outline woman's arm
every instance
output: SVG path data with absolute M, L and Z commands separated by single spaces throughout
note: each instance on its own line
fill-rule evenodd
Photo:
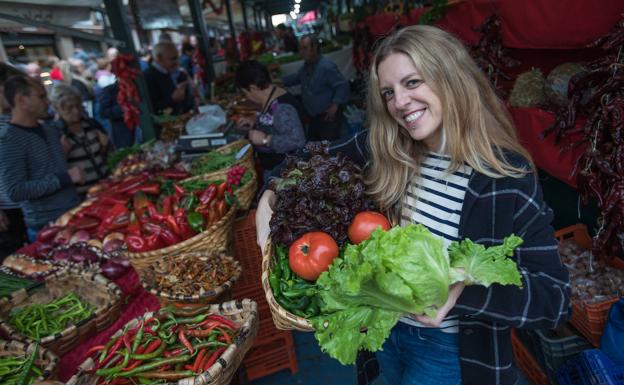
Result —
M 271 136 L 270 147 L 277 153 L 287 153 L 298 149 L 304 146 L 306 141 L 302 123 L 296 110 L 291 104 L 279 104 L 273 114 L 273 126 L 274 130 Z

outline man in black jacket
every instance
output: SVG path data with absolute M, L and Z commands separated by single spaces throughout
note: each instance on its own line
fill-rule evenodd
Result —
M 179 66 L 177 49 L 173 43 L 168 41 L 164 41 L 156 44 L 153 49 L 153 55 L 154 59 L 150 66 L 144 71 L 144 75 L 150 96 L 155 112 L 159 114 L 166 113 L 173 115 L 178 115 L 183 114 L 195 108 L 194 99 L 191 91 L 190 78 Z

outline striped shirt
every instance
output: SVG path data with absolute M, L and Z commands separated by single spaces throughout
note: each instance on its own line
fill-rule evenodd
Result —
M 405 226 L 410 223 L 419 223 L 425 226 L 434 234 L 442 238 L 446 248 L 451 242 L 459 240 L 458 233 L 461 211 L 472 167 L 465 165 L 453 173 L 447 171 L 451 163 L 449 157 L 439 154 L 429 153 L 422 162 L 419 175 L 416 176 L 409 182 L 401 210 L 400 225 Z M 458 323 L 458 316 L 448 316 L 439 327 L 443 332 L 454 333 L 459 332 Z M 417 327 L 428 327 L 405 315 L 400 321 Z
M 99 139 L 98 133 L 98 129 L 90 125 L 87 121 L 82 121 L 83 133 L 77 134 L 67 131 L 65 134 L 69 142 L 72 146 L 66 156 L 69 168 L 76 166 L 80 167 L 85 173 L 85 183 L 76 187 L 77 192 L 80 194 L 86 193 L 90 187 L 99 181 L 106 173 L 104 149 Z

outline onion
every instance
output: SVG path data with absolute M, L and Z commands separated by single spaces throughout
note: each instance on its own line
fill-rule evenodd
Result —
M 53 252 L 52 259 L 56 261 L 64 261 L 69 259 L 70 254 L 69 250 L 57 250 Z
M 90 234 L 85 230 L 79 230 L 73 234 L 70 239 L 69 242 L 70 245 L 80 242 L 87 242 L 90 238 Z
M 101 268 L 102 272 L 105 277 L 110 279 L 114 279 L 118 277 L 125 272 L 126 268 L 120 264 L 119 264 L 112 260 L 110 260 L 100 266 L 102 267 Z
M 110 253 L 120 249 L 125 245 L 125 241 L 117 239 L 113 239 L 103 243 L 103 247 L 102 250 L 106 253 Z
M 35 258 L 43 258 L 53 249 L 53 245 L 49 243 L 40 243 L 36 245 L 35 255 L 36 253 Z
M 107 234 L 103 240 L 102 243 L 105 244 L 109 241 L 114 240 L 122 240 L 122 242 L 125 238 L 125 235 L 119 232 L 114 232 Z
M 67 228 L 64 228 L 58 232 L 54 238 L 54 243 L 58 245 L 66 244 L 70 239 L 71 238 L 73 233 L 71 229 Z
M 102 242 L 98 239 L 94 238 L 87 240 L 87 244 L 91 246 L 96 247 L 101 249 L 102 247 Z

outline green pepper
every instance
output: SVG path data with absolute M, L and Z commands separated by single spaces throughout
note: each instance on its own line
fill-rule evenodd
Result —
M 279 262 L 281 266 L 280 266 L 282 273 L 282 278 L 288 280 L 290 280 L 292 278 L 292 274 L 291 270 L 289 266 L 288 260 L 284 259 L 283 259 L 279 261 Z
M 200 233 L 203 231 L 204 223 L 204 218 L 201 213 L 195 212 L 191 212 L 187 214 L 187 220 L 190 226 L 195 232 Z
M 269 276 L 269 281 L 274 297 L 276 297 L 280 295 L 280 281 L 278 276 L 272 272 Z
M 280 304 L 287 310 L 292 311 L 299 310 L 301 311 L 307 307 L 310 303 L 310 298 L 305 296 L 301 297 L 297 299 L 290 299 L 282 296 L 277 299 Z
M 197 203 L 197 197 L 192 193 L 190 193 L 190 194 L 184 197 L 181 202 L 180 205 L 185 211 L 189 212 L 193 210 Z

